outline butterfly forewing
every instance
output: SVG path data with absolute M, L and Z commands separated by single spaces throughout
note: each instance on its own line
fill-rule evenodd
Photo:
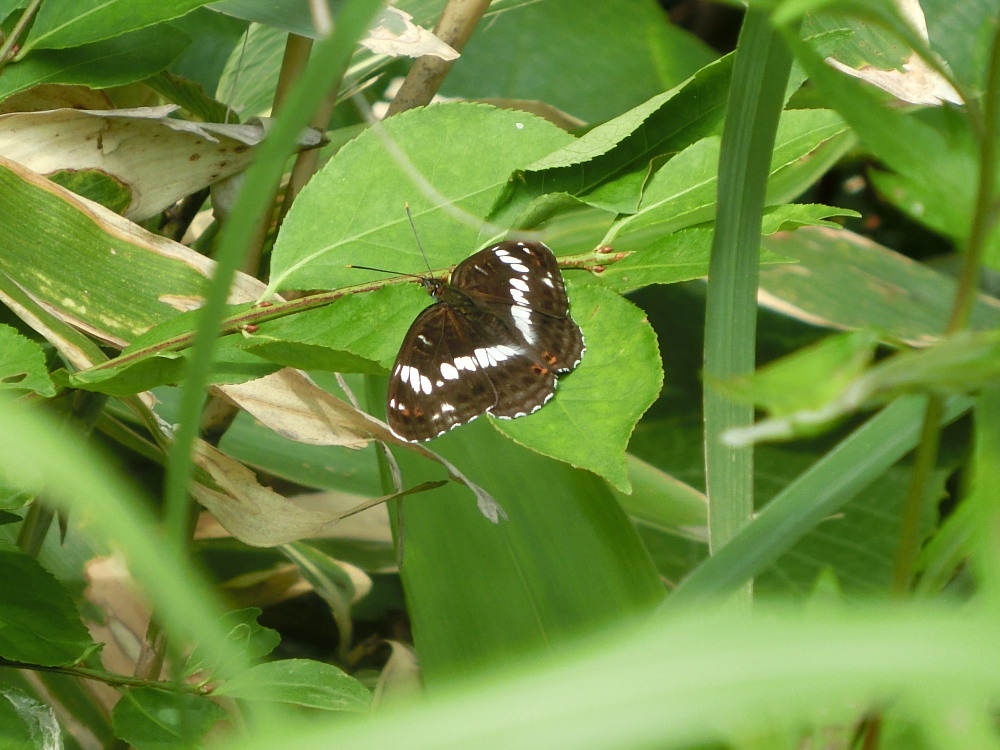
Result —
M 502 418 L 516 418 L 536 411 L 554 396 L 557 374 L 575 369 L 584 351 L 582 332 L 568 315 L 568 300 L 554 255 L 541 243 L 504 242 L 478 252 L 458 265 L 448 283 L 425 279 L 425 288 L 440 301 L 420 314 L 409 329 L 391 374 L 387 404 L 388 422 L 394 433 L 410 442 L 431 439 L 486 412 Z
M 562 277 L 555 257 L 549 249 L 540 243 L 503 242 L 475 254 L 458 265 L 452 275 L 450 283 L 482 302 L 490 301 L 509 306 L 513 304 L 528 306 L 538 312 L 563 317 L 568 316 L 568 302 Z

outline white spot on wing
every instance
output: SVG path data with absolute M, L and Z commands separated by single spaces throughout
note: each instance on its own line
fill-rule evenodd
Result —
M 512 306 L 511 311 L 514 323 L 518 330 L 522 335 L 528 344 L 533 344 L 537 338 L 531 322 L 531 312 L 527 308 Z
M 519 273 L 525 273 L 525 274 L 529 272 L 529 268 L 526 266 L 518 262 L 514 262 L 516 263 L 511 264 L 511 269 Z
M 424 393 L 428 395 L 432 392 L 432 385 L 430 380 L 427 376 L 420 375 L 419 380 L 420 386 Z
M 523 279 L 519 278 L 511 278 L 510 281 L 511 286 L 515 289 L 525 292 L 529 291 L 529 286 Z
M 492 365 L 493 364 L 504 361 L 513 355 L 509 347 L 497 346 L 486 349 L 487 353 L 491 360 Z
M 455 407 L 451 404 L 442 402 L 439 406 L 442 413 L 450 413 L 455 411 Z
M 453 380 L 458 379 L 459 375 L 458 369 L 450 363 L 442 362 L 440 366 L 441 375 L 447 380 Z

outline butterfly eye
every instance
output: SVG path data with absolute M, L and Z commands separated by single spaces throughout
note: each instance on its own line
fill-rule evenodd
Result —
M 407 441 L 430 440 L 485 413 L 510 420 L 536 412 L 554 396 L 558 375 L 576 368 L 585 350 L 582 332 L 569 315 L 568 301 L 556 259 L 544 244 L 508 241 L 481 250 L 459 264 L 448 282 L 424 283 L 428 293 L 438 301 L 418 315 L 404 339 L 392 371 L 387 398 L 387 419 L 395 435 Z

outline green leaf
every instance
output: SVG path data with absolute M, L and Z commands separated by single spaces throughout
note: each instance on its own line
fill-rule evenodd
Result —
M 247 661 L 260 659 L 272 652 L 280 643 L 280 636 L 277 631 L 259 624 L 257 620 L 261 614 L 261 609 L 254 607 L 226 612 L 220 620 L 221 629 L 226 633 L 226 640 L 233 644 Z M 215 674 L 219 669 L 219 655 L 199 643 L 191 653 L 184 667 L 184 674 L 191 675 L 199 673 Z
M 314 369 L 341 372 L 385 373 L 393 364 L 402 334 L 420 311 L 428 305 L 428 297 L 421 287 L 414 285 L 390 285 L 375 292 L 346 295 L 324 307 L 262 323 L 254 333 L 246 334 L 241 345 L 262 357 L 291 366 L 315 365 Z M 400 331 L 398 341 L 386 331 Z
M 0 78 L 0 100 L 39 84 L 79 84 L 99 89 L 123 85 L 144 79 L 162 70 L 181 53 L 188 43 L 186 37 L 175 29 L 163 25 L 128 33 L 114 38 L 64 50 L 39 50 L 18 61 L 8 65 Z
M 591 474 L 523 449 L 479 420 L 434 440 L 434 448 L 498 500 L 508 519 L 492 525 L 482 517 L 469 490 L 454 484 L 403 501 L 402 526 L 403 561 L 401 569 L 416 646 L 427 686 L 438 686 L 446 676 L 464 676 L 533 652 L 549 652 L 573 637 L 654 606 L 663 596 L 662 586 L 644 547 L 605 483 Z M 394 450 L 407 486 L 441 477 L 441 468 L 409 450 Z
M 762 269 L 760 279 L 765 303 L 787 314 L 797 316 L 812 323 L 840 328 L 869 328 L 880 332 L 886 341 L 894 343 L 901 341 L 918 346 L 925 346 L 939 339 L 945 331 L 955 293 L 955 283 L 953 279 L 849 231 L 808 227 L 793 232 L 772 235 L 764 239 L 765 246 L 774 252 L 797 260 L 797 264 L 775 265 Z M 1000 305 L 992 298 L 980 296 L 973 306 L 970 326 L 977 329 L 996 327 L 1000 321 Z
M 94 644 L 81 621 L 74 602 L 60 583 L 33 558 L 4 542 L 0 542 L 0 600 L 3 604 L 0 614 L 0 656 L 9 660 L 49 666 L 64 666 L 78 662 Z
M 714 599 L 729 592 L 762 572 L 823 521 L 837 513 L 860 492 L 881 476 L 917 444 L 926 398 L 907 396 L 897 400 L 870 419 L 812 465 L 792 482 L 783 487 L 757 515 L 755 519 L 724 547 L 693 571 L 670 598 L 677 606 Z M 946 402 L 943 423 L 948 424 L 972 407 L 971 399 L 957 397 Z
M 764 596 L 803 597 L 824 573 L 833 575 L 845 594 L 850 597 L 886 597 L 890 589 L 896 562 L 896 550 L 902 526 L 901 522 L 912 466 L 903 462 L 888 469 L 854 497 L 823 519 L 754 580 L 755 593 Z M 779 478 L 783 486 L 794 479 L 795 475 L 807 470 L 814 457 L 795 450 L 795 446 L 770 446 L 768 451 L 755 450 L 758 475 Z M 938 504 L 945 496 L 945 480 L 956 467 L 946 465 L 937 470 L 928 484 L 928 498 L 921 521 L 921 539 L 934 530 L 938 514 Z
M 138 2 L 131 0 L 75 0 L 71 3 L 43 3 L 37 14 L 22 48 L 21 56 L 33 49 L 58 49 L 79 46 L 108 39 L 184 15 L 197 7 L 207 4 L 210 0 L 158 0 L 154 3 Z
M 111 714 L 115 735 L 139 750 L 172 750 L 176 748 L 198 746 L 206 733 L 227 715 L 225 710 L 205 697 L 188 693 L 175 693 L 149 688 L 135 688 L 122 691 L 123 695 Z
M 13 510 L 23 507 L 32 501 L 38 494 L 37 486 L 33 488 L 16 487 L 9 484 L 5 477 L 0 474 L 0 510 Z M 2 523 L 20 522 L 22 517 L 7 512 Z M 38 484 L 41 485 L 40 478 Z
M 861 375 L 872 361 L 878 337 L 871 332 L 862 330 L 829 337 L 814 345 L 797 351 L 758 370 L 751 376 L 714 383 L 732 397 L 759 407 L 776 416 L 788 415 L 803 409 L 815 409 L 840 395 L 844 388 Z
M 617 488 L 628 492 L 629 484 L 624 457 L 629 438 L 638 420 L 659 394 L 663 378 L 656 338 L 642 311 L 616 294 L 596 287 L 581 287 L 571 289 L 571 313 L 583 331 L 587 349 L 577 370 L 560 378 L 556 397 L 537 413 L 517 420 L 492 420 L 497 429 L 518 442 L 539 452 L 601 475 Z
M 47 373 L 45 354 L 39 344 L 21 335 L 11 326 L 0 324 L 0 390 L 30 391 L 48 397 L 55 395 L 55 389 Z
M 653 175 L 646 186 L 636 212 L 619 220 L 608 233 L 603 242 L 615 245 L 617 249 L 629 249 L 628 236 L 640 232 L 643 242 L 650 236 L 660 235 L 714 218 L 717 185 L 719 138 L 702 139 L 675 156 Z M 819 146 L 843 132 L 846 127 L 839 116 L 829 110 L 791 110 L 784 113 L 777 132 L 769 173 L 772 177 L 800 162 L 806 161 Z
M 863 145 L 888 167 L 902 176 L 885 184 L 905 185 L 904 206 L 918 209 L 916 215 L 929 212 L 936 224 L 961 242 L 967 237 L 975 195 L 978 153 L 971 145 L 966 119 L 946 110 L 924 114 L 907 112 L 887 106 L 867 84 L 836 71 L 794 34 L 788 33 L 786 39 L 828 105 L 837 110 L 857 133 Z M 997 255 L 1000 250 L 1000 229 L 993 228 L 987 262 L 1000 265 Z
M 188 355 L 186 351 L 155 353 L 137 358 L 125 357 L 121 365 L 116 365 L 114 359 L 97 367 L 70 374 L 66 380 L 71 387 L 118 396 L 134 394 L 160 386 L 179 384 L 184 376 Z M 228 336 L 218 341 L 209 382 L 214 384 L 241 383 L 257 379 L 281 369 L 276 365 L 262 359 L 253 352 L 244 351 L 236 337 Z
M 713 227 L 693 227 L 658 236 L 624 258 L 593 272 L 594 281 L 620 292 L 626 292 L 654 284 L 666 284 L 706 277 L 708 270 Z M 787 262 L 781 257 L 762 248 L 761 263 Z
M 284 703 L 331 711 L 367 711 L 371 701 L 371 692 L 357 680 L 330 664 L 306 659 L 288 659 L 259 664 L 223 683 L 212 694 L 253 701 L 266 701 Z
M 835 217 L 861 217 L 859 213 L 851 209 L 833 207 L 820 204 L 785 204 L 766 208 L 763 216 L 761 234 L 765 236 L 781 231 L 789 231 L 806 226 L 822 226 L 840 229 L 841 225 L 831 219 Z
M 569 142 L 572 137 L 538 117 L 479 104 L 455 103 L 416 109 L 397 115 L 345 145 L 301 192 L 284 223 L 272 255 L 272 288 L 334 288 L 370 280 L 372 273 L 344 267 L 350 263 L 409 273 L 425 271 L 427 267 L 416 246 L 403 207 L 408 201 L 431 268 L 452 265 L 470 254 L 481 244 L 479 218 L 485 215 L 512 171 Z M 436 193 L 428 193 L 421 181 L 425 180 Z M 350 210 L 330 210 L 334 206 L 351 206 Z
M 481 24 L 462 52 L 461 63 L 454 67 L 441 88 L 445 96 L 527 99 L 546 102 L 590 123 L 605 121 L 687 78 L 701 66 L 710 62 L 714 55 L 703 43 L 674 24 L 653 0 L 604 0 L 581 13 L 577 0 L 547 0 L 543 3 L 521 4 Z M 565 75 L 551 76 L 553 70 L 566 71 Z
M 244 40 L 234 48 L 225 65 L 214 93 L 217 100 L 230 107 L 244 118 L 263 115 L 269 111 L 274 101 L 274 94 L 277 86 L 281 62 L 288 36 L 287 32 L 279 28 L 251 24 Z
M 80 169 L 82 170 L 62 170 L 46 175 L 48 179 L 82 196 L 99 203 L 117 213 L 123 213 L 132 201 L 132 192 L 128 185 L 113 176 L 97 170 Z
M 714 228 L 710 226 L 697 226 L 664 234 L 655 233 L 639 246 L 634 240 L 626 243 L 636 248 L 624 258 L 592 272 L 592 280 L 620 292 L 625 292 L 654 284 L 669 284 L 707 276 Z M 786 231 L 804 226 L 814 225 L 840 227 L 829 217 L 856 215 L 853 211 L 814 204 L 786 204 L 765 210 L 761 232 L 765 236 L 778 231 Z M 795 259 L 780 255 L 762 246 L 759 258 L 760 265 L 788 264 Z
M 654 159 L 683 149 L 700 139 L 720 132 L 732 69 L 732 57 L 727 56 L 703 68 L 683 84 L 651 99 L 610 121 L 598 126 L 566 146 L 526 166 L 522 179 L 512 183 L 498 202 L 493 213 L 505 216 L 516 215 L 538 197 L 548 193 L 563 193 L 583 197 L 589 204 L 615 212 L 631 213 L 635 211 Z
M 210 122 L 226 122 L 228 111 L 225 105 L 208 96 L 201 84 L 171 73 L 167 71 L 162 71 L 145 80 L 145 84 L 169 101 L 179 105 L 197 119 Z

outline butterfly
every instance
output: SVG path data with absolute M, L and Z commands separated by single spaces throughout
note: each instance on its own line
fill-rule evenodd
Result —
M 438 301 L 420 313 L 408 329 L 391 372 L 387 396 L 387 421 L 395 436 L 411 442 L 430 440 L 485 413 L 506 420 L 535 413 L 554 396 L 558 376 L 577 367 L 585 350 L 582 332 L 570 316 L 567 295 L 555 256 L 544 244 L 536 242 L 504 241 L 477 252 L 457 265 L 448 281 L 421 278 L 425 290 Z

